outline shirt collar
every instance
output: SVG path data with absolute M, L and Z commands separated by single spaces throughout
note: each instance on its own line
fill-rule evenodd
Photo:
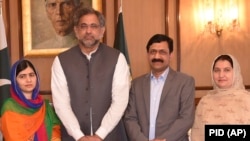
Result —
M 92 54 L 96 52 L 99 47 L 97 47 L 97 48 L 88 54 L 84 53 L 83 53 L 88 59 L 89 61 L 91 58 Z
M 160 76 L 158 79 L 158 80 L 162 80 L 165 81 L 169 72 L 169 67 L 166 69 L 165 70 Z M 150 76 L 151 80 L 157 80 L 157 78 L 153 75 L 152 70 Z

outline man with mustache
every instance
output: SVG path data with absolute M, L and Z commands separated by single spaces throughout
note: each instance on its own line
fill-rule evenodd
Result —
M 34 48 L 66 48 L 75 46 L 77 44 L 77 40 L 74 33 L 73 28 L 73 13 L 76 6 L 80 4 L 80 0 L 45 0 L 45 6 L 48 19 L 50 20 L 56 34 L 48 40 L 47 40 L 36 45 Z
M 134 79 L 130 91 L 129 103 L 124 116 L 124 121 L 127 133 L 130 141 L 188 141 L 188 131 L 192 126 L 194 119 L 194 111 L 195 107 L 194 100 L 195 83 L 193 77 L 187 75 L 173 70 L 169 65 L 173 55 L 173 40 L 168 36 L 160 34 L 156 34 L 149 40 L 146 47 L 149 64 L 150 64 L 151 72 Z
M 126 141 L 125 129 L 121 119 L 127 106 L 129 94 L 130 80 L 130 71 L 124 55 L 119 51 L 100 42 L 105 31 L 105 20 L 103 15 L 99 12 L 91 8 L 82 8 L 78 7 L 73 17 L 75 34 L 78 40 L 78 44 L 64 52 L 60 53 L 54 60 L 52 67 L 52 79 L 51 83 L 53 103 L 57 114 L 63 124 L 61 135 L 63 141 Z

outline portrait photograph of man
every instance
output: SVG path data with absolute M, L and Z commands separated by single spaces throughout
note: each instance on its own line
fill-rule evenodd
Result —
M 31 4 L 31 25 L 32 49 L 50 49 L 65 48 L 69 48 L 74 46 L 78 43 L 73 30 L 73 17 L 74 9 L 80 4 L 83 6 L 92 6 L 92 0 L 32 0 L 30 6 Z

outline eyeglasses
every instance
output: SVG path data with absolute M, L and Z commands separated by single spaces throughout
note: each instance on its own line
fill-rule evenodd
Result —
M 89 25 L 85 24 L 82 24 L 78 25 L 78 28 L 81 30 L 87 30 L 89 28 L 92 30 L 96 30 L 100 28 L 102 26 L 95 24 L 91 24 Z
M 149 50 L 149 54 L 152 55 L 156 55 L 158 53 L 161 55 L 167 55 L 169 53 L 167 51 L 163 50 L 157 50 L 151 49 L 153 50 Z

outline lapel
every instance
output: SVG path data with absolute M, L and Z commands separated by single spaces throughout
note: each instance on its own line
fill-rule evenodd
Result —
M 160 106 L 162 102 L 164 102 L 165 97 L 169 94 L 168 92 L 171 88 L 172 87 L 172 83 L 171 83 L 173 80 L 176 72 L 170 68 L 169 67 L 169 72 L 164 84 L 162 92 L 160 101 L 159 106 Z
M 145 108 L 146 112 L 146 115 L 148 115 L 147 118 L 149 118 L 150 112 L 150 75 L 151 77 L 150 73 L 147 75 L 146 75 L 143 81 L 143 93 L 142 93 L 144 98 L 144 102 L 146 109 Z
M 150 111 L 150 75 L 151 77 L 150 73 L 144 77 L 143 82 L 143 93 L 142 93 L 144 98 L 144 102 L 146 109 L 145 108 L 146 112 L 146 116 L 147 114 L 149 119 Z M 172 86 L 171 80 L 172 82 L 176 73 L 175 71 L 170 68 L 169 67 L 169 72 L 165 82 L 164 85 L 162 92 L 161 98 L 160 101 L 160 106 L 162 102 L 164 102 L 165 97 L 167 96 L 168 92 Z

